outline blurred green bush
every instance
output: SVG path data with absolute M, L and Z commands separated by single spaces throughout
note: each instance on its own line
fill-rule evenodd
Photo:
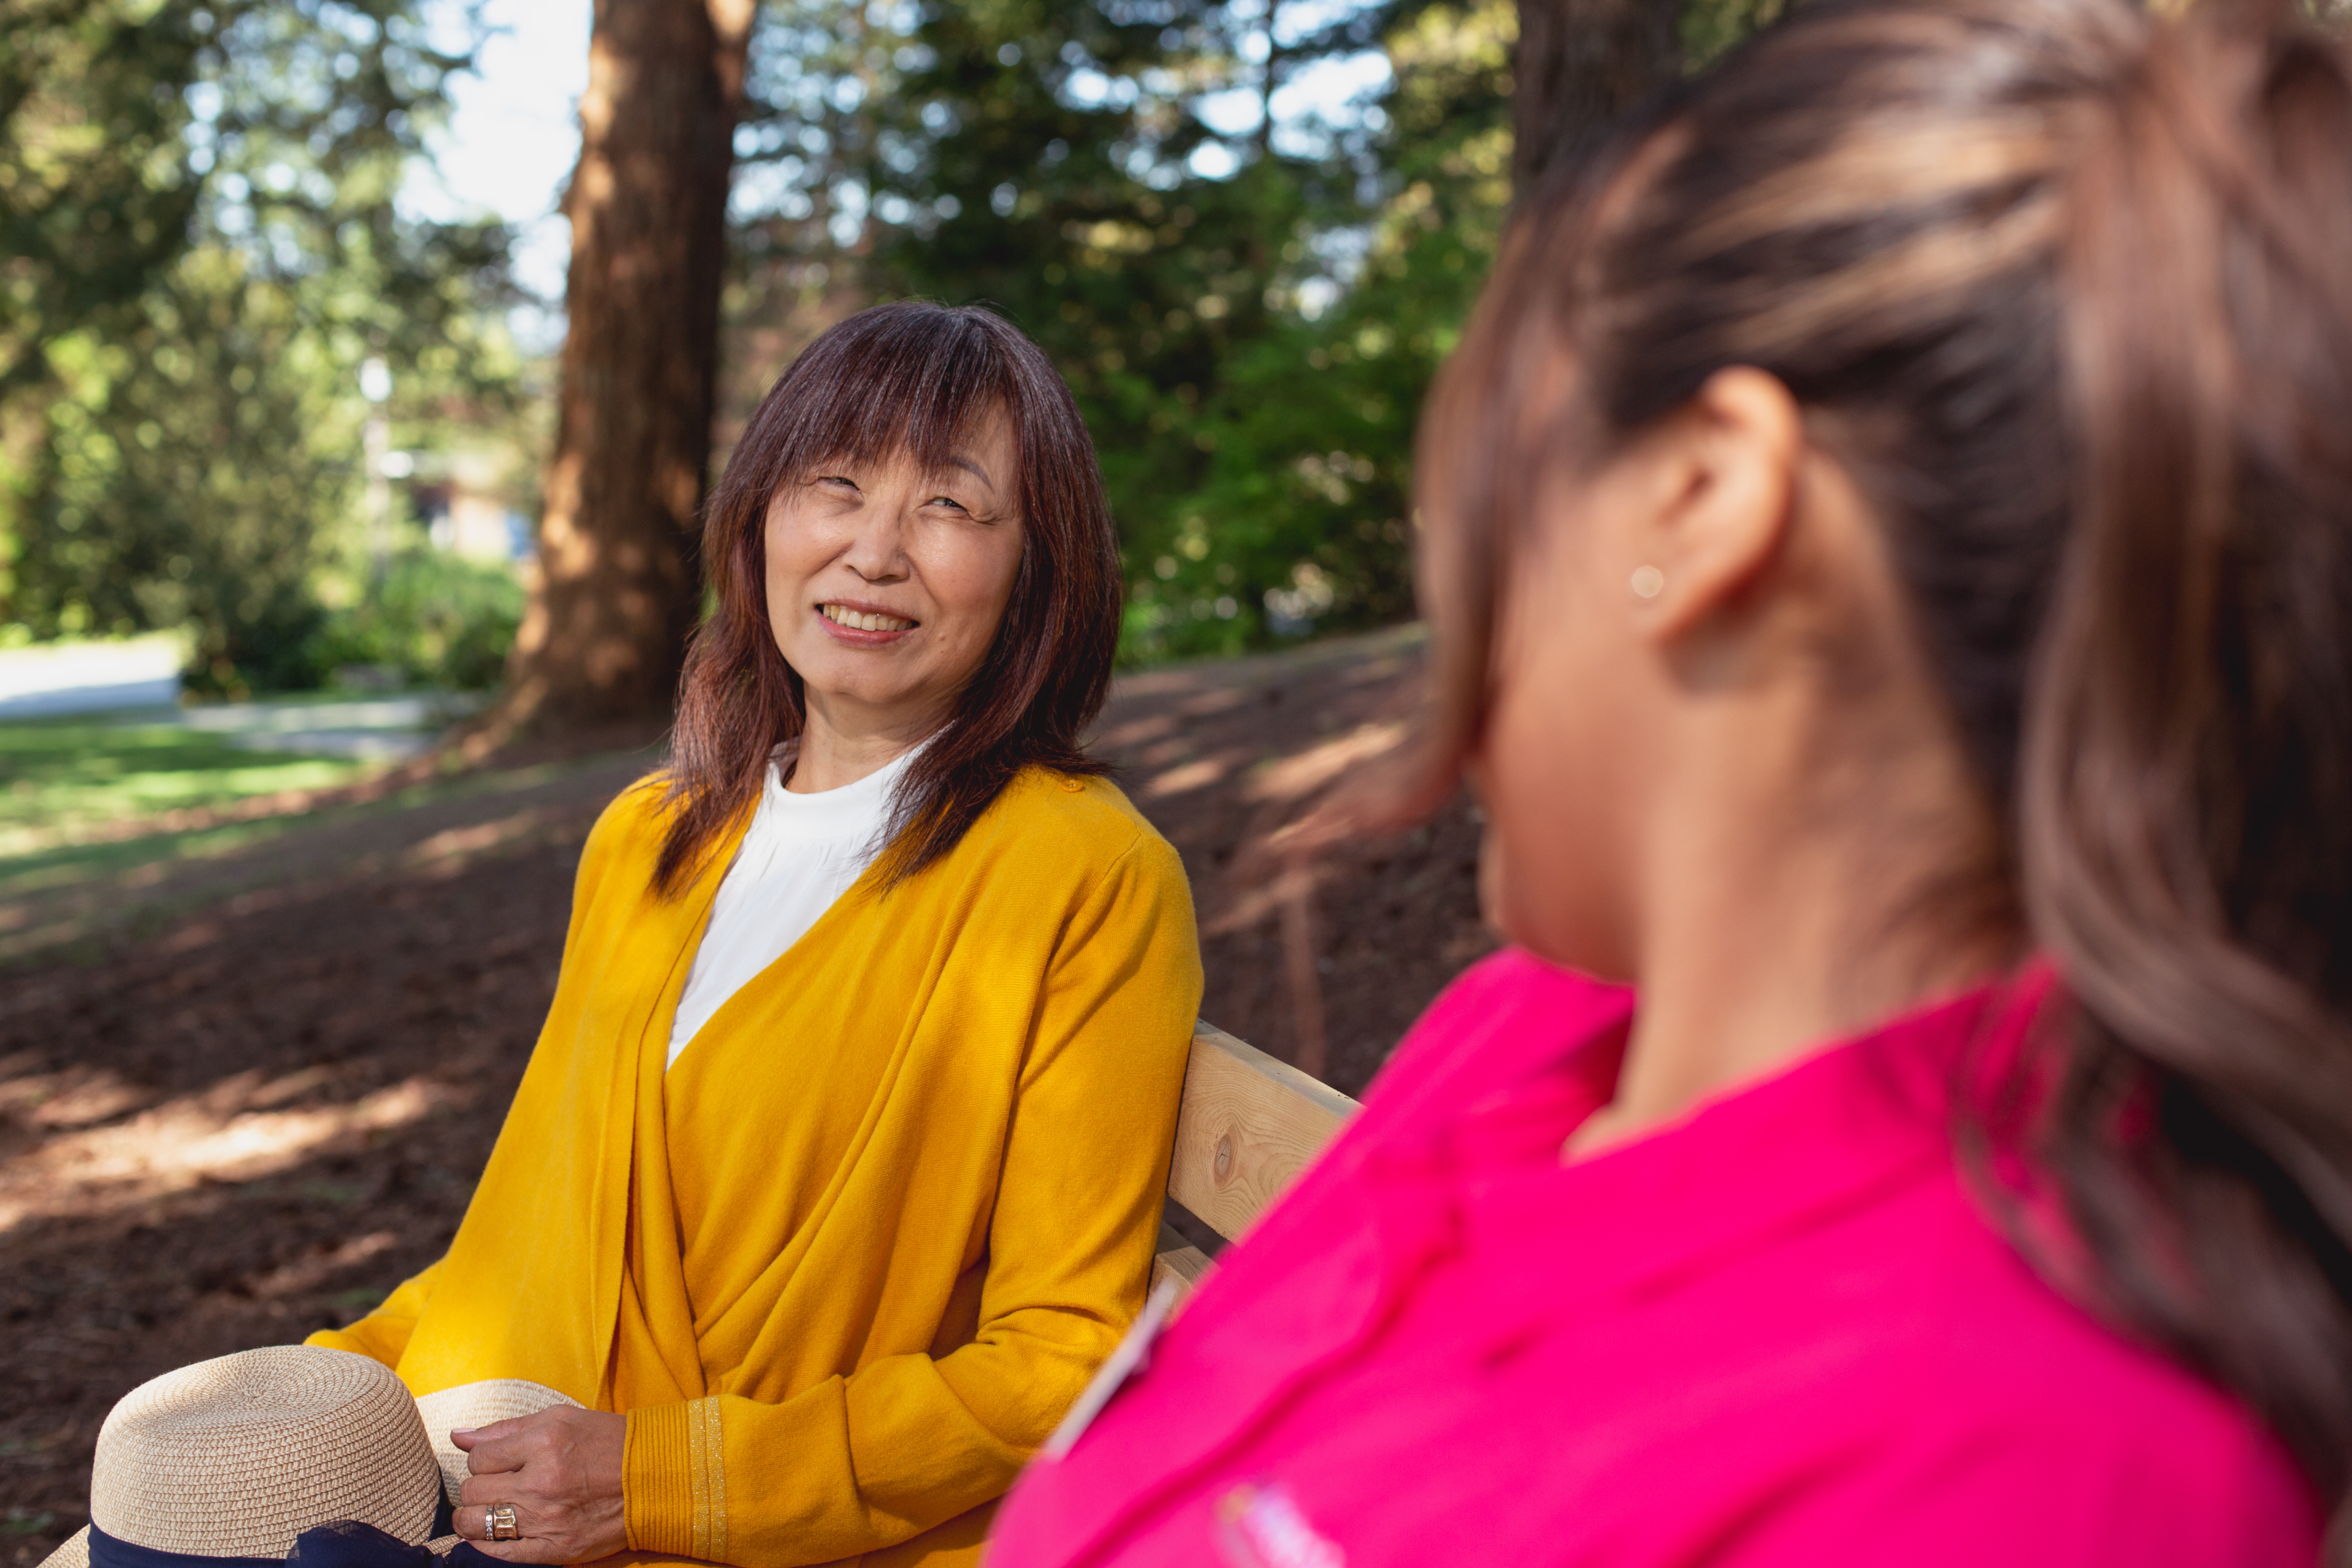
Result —
M 330 615 L 304 647 L 306 685 L 330 683 L 339 669 L 363 665 L 398 670 L 405 683 L 450 689 L 483 689 L 498 683 L 523 612 L 526 590 L 510 567 L 422 548 L 395 557 L 377 595 Z
M 512 569 L 420 547 L 394 558 L 376 595 L 331 610 L 308 596 L 289 596 L 269 616 L 243 623 L 235 650 L 200 648 L 183 675 L 183 689 L 194 697 L 240 699 L 258 694 L 313 690 L 336 684 L 342 674 L 362 669 L 389 684 L 459 690 L 483 689 L 497 685 L 524 610 L 526 591 Z
M 35 638 L 186 628 L 193 651 L 185 685 L 205 695 L 315 687 L 338 660 L 321 648 L 352 635 L 333 607 L 361 599 L 372 517 L 385 525 L 399 501 L 368 503 L 364 429 L 373 417 L 384 445 L 405 458 L 506 438 L 520 405 L 520 365 L 502 313 L 517 298 L 507 275 L 509 234 L 497 223 L 434 223 L 403 215 L 394 198 L 467 55 L 437 47 L 421 0 L 213 0 L 182 6 L 144 0 L 0 0 L 0 619 Z M 403 665 L 479 671 L 484 635 L 373 630 L 361 638 L 398 642 Z M 372 403 L 360 371 L 372 359 L 388 367 L 395 390 Z

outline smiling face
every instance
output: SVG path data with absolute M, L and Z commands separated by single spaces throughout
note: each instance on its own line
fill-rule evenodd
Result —
M 903 451 L 869 464 L 840 458 L 817 465 L 804 480 L 782 487 L 770 502 L 765 523 L 765 583 L 771 626 L 777 647 L 803 684 L 812 721 L 844 734 L 889 735 L 911 742 L 937 727 L 989 653 L 1009 602 L 1024 550 L 1024 527 L 1017 511 L 1016 449 L 1012 421 L 1001 411 L 976 422 L 941 468 L 928 472 Z

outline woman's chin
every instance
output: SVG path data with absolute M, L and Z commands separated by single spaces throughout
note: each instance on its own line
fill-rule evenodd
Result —
M 927 683 L 903 679 L 903 670 L 856 667 L 866 661 L 824 660 L 812 662 L 816 668 L 801 669 L 803 690 L 815 700 L 861 711 L 869 722 L 877 719 L 887 723 L 901 715 L 909 720 L 935 711 L 940 706 Z
M 896 640 L 880 643 L 856 644 L 822 636 L 804 637 L 786 653 L 786 661 L 809 688 L 868 698 L 918 685 L 908 677 L 918 649 L 907 640 L 908 634 L 898 634 Z

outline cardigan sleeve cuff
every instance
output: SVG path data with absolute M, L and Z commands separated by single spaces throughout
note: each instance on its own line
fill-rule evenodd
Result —
M 632 1550 L 711 1562 L 727 1561 L 726 1492 L 719 1399 L 713 1397 L 628 1412 L 624 1460 L 624 1502 L 627 1543 Z

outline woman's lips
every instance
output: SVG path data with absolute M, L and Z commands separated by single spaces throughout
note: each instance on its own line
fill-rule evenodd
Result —
M 835 602 L 820 602 L 815 607 L 828 635 L 838 642 L 854 647 L 881 647 L 898 640 L 920 625 L 917 621 L 875 610 Z

